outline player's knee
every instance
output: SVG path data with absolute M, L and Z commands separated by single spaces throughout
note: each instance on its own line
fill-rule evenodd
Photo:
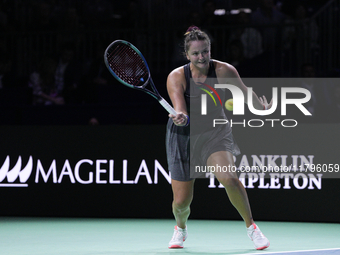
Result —
M 190 206 L 192 199 L 192 197 L 176 197 L 178 198 L 174 198 L 173 202 L 173 206 L 175 209 L 182 210 L 186 209 Z
M 241 183 L 238 178 L 232 177 L 230 178 L 227 177 L 219 179 L 219 182 L 226 188 L 231 187 L 229 188 L 238 187 Z

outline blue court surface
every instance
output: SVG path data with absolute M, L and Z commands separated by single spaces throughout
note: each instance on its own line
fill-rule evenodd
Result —
M 7 255 L 79 255 L 148 254 L 250 254 L 300 255 L 333 254 L 340 254 L 340 224 L 316 223 L 266 222 L 256 222 L 271 243 L 270 247 L 266 250 L 258 251 L 253 248 L 253 244 L 247 236 L 243 221 L 189 220 L 188 225 L 188 238 L 184 243 L 184 249 L 168 249 L 167 245 L 173 234 L 174 220 L 150 219 L 93 219 L 71 218 L 17 218 L 7 217 L 0 219 L 0 255 Z

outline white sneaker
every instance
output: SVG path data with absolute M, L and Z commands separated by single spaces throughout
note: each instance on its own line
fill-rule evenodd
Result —
M 269 241 L 263 234 L 259 228 L 254 222 L 248 229 L 247 227 L 247 233 L 249 237 L 253 242 L 256 249 L 258 250 L 262 250 L 268 248 L 270 244 Z
M 168 248 L 184 248 L 183 243 L 186 239 L 188 235 L 187 231 L 187 227 L 184 229 L 178 228 L 180 227 L 175 226 L 174 233 L 170 242 Z

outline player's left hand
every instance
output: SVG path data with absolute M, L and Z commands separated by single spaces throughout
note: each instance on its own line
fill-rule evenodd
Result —
M 264 95 L 263 97 L 259 97 L 259 99 L 262 104 L 267 110 L 271 108 L 273 103 L 273 99 L 269 102 L 271 103 L 268 103 L 266 98 Z

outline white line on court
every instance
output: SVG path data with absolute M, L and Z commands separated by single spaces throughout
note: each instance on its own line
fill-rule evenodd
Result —
M 305 250 L 289 251 L 272 252 L 269 251 L 261 253 L 255 252 L 257 253 L 253 253 L 237 254 L 240 255 L 256 255 L 267 254 L 265 255 L 275 254 L 298 253 L 317 252 L 324 251 L 339 251 L 339 255 L 340 253 L 340 248 L 332 248 L 328 249 L 323 249 L 309 250 Z

